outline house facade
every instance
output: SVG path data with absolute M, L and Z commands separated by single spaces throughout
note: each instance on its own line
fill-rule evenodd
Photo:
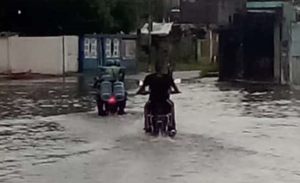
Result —
M 292 26 L 296 19 L 296 13 L 295 9 L 291 3 L 278 1 L 276 2 L 256 1 L 247 3 L 247 15 L 238 18 L 234 25 L 222 32 L 222 36 L 220 38 L 220 80 L 234 80 L 238 79 L 242 80 L 270 82 L 281 84 L 287 84 L 292 83 L 291 77 L 295 75 L 295 73 L 292 68 L 292 57 L 294 47 L 297 47 L 297 41 L 292 37 L 293 33 L 295 39 L 298 35 L 297 26 Z M 295 54 L 294 60 L 297 60 L 297 54 Z

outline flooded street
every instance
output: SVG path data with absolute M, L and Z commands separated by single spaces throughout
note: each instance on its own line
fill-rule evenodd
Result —
M 34 96 L 41 95 L 36 100 L 29 95 L 35 90 L 30 90 L 20 87 L 17 92 L 8 96 L 3 93 L 8 93 L 11 86 L 5 86 L 0 96 L 1 100 L 0 109 L 2 116 L 0 123 L 0 182 L 9 183 L 88 183 L 103 182 L 121 183 L 130 182 L 157 183 L 162 182 L 187 183 L 255 183 L 259 182 L 282 183 L 298 183 L 300 179 L 300 148 L 299 144 L 300 140 L 300 106 L 299 93 L 284 87 L 277 87 L 245 86 L 234 84 L 217 83 L 215 78 L 207 78 L 200 81 L 185 82 L 179 85 L 183 94 L 171 96 L 176 105 L 176 115 L 178 130 L 178 135 L 173 139 L 160 137 L 156 138 L 147 136 L 143 132 L 143 106 L 148 97 L 132 95 L 135 90 L 129 90 L 130 96 L 128 103 L 127 116 L 99 118 L 94 110 L 94 105 L 90 91 L 75 92 L 72 84 L 63 90 L 56 84 L 51 85 L 50 89 L 38 89 Z M 50 110 L 42 110 L 43 106 Z M 49 95 L 54 97 L 49 101 Z

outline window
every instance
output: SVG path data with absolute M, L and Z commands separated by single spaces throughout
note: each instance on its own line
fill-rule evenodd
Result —
M 97 39 L 91 39 L 91 45 L 90 54 L 90 58 L 96 59 L 97 57 L 98 59 L 97 48 Z
M 110 44 L 112 44 L 111 39 L 106 39 L 105 44 L 105 52 L 106 58 L 111 58 L 112 56 L 111 49 L 112 45 Z
M 123 40 L 123 51 L 124 55 L 123 58 L 126 59 L 135 59 L 136 57 L 136 44 L 135 40 Z
M 90 58 L 90 39 L 89 38 L 85 38 L 84 43 L 84 52 L 85 58 Z
M 96 59 L 98 58 L 97 47 L 97 39 L 95 38 L 85 38 L 84 45 L 84 54 L 86 59 Z
M 119 39 L 115 38 L 113 42 L 113 56 L 111 57 L 118 58 L 120 57 L 120 43 Z

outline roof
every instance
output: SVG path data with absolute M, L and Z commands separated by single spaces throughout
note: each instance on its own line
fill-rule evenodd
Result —
M 255 10 L 251 9 L 253 10 L 247 10 L 247 12 L 252 13 L 267 13 L 272 14 L 276 13 L 276 10 L 265 10 L 267 9 L 263 10 Z
M 173 23 L 174 22 L 168 23 L 161 23 L 153 22 L 153 29 L 151 33 L 151 35 L 157 35 L 164 36 L 169 35 L 172 29 Z M 144 34 L 149 34 L 148 25 L 148 23 L 146 23 L 141 30 L 141 33 Z
M 273 1 L 267 2 L 263 2 L 264 1 L 260 2 L 247 2 L 247 8 L 279 8 L 283 7 L 283 6 L 286 2 L 277 1 L 271 2 Z

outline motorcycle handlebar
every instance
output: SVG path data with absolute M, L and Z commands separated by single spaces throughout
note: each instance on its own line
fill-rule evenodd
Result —
M 180 92 L 175 91 L 171 91 L 171 94 L 180 94 L 182 92 L 178 91 Z
M 146 95 L 150 94 L 150 91 L 146 91 L 142 93 L 137 94 L 140 95 Z M 171 91 L 170 94 L 180 94 L 182 92 Z

